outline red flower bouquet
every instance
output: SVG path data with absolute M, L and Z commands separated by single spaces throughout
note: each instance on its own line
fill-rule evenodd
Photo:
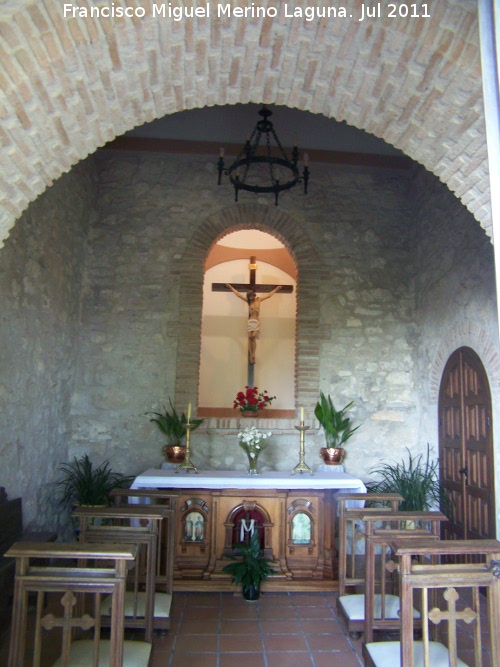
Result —
M 257 387 L 252 387 L 246 386 L 244 391 L 239 391 L 237 394 L 233 405 L 234 409 L 238 409 L 242 412 L 247 411 L 254 412 L 263 409 L 273 401 L 277 396 L 270 396 L 267 391 L 260 392 Z

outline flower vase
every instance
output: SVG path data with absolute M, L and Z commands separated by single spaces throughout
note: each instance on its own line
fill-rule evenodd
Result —
M 253 475 L 258 475 L 259 473 L 257 468 L 258 460 L 259 455 L 261 450 L 261 444 L 260 442 L 250 446 L 245 443 L 240 443 L 241 448 L 246 452 L 248 459 L 248 474 Z
M 257 475 L 259 474 L 257 469 L 258 457 L 258 453 L 254 451 L 253 456 L 250 451 L 247 451 L 247 454 L 249 463 L 248 474 L 253 475 Z

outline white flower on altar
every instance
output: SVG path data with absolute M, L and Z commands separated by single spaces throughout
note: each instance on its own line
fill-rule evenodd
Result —
M 242 432 L 238 433 L 238 437 L 241 442 L 251 447 L 255 447 L 257 449 L 261 449 L 261 443 L 272 435 L 272 431 L 261 431 L 255 427 L 245 428 Z

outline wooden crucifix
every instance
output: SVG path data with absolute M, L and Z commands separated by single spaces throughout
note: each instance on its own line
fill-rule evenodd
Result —
M 260 306 L 261 302 L 272 297 L 279 291 L 286 293 L 293 293 L 293 285 L 285 285 L 257 284 L 256 279 L 257 264 L 255 256 L 251 256 L 249 267 L 249 284 L 237 283 L 233 284 L 225 283 L 212 283 L 212 291 L 232 291 L 236 296 L 244 301 L 248 304 L 248 323 L 247 327 L 248 335 L 248 387 L 254 387 L 254 370 L 255 362 L 256 342 L 260 335 Z M 266 296 L 259 297 L 256 293 L 264 293 Z M 239 292 L 246 292 L 245 297 Z

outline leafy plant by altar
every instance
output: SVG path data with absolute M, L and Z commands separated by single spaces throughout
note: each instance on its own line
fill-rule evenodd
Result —
M 259 535 L 256 529 L 252 535 L 248 545 L 240 544 L 237 548 L 241 555 L 240 558 L 233 556 L 225 556 L 236 562 L 226 565 L 222 570 L 232 575 L 232 581 L 237 584 L 241 583 L 243 595 L 247 600 L 253 600 L 259 598 L 261 581 L 266 579 L 269 575 L 275 572 L 269 565 L 273 561 L 265 557 L 260 545 Z
M 330 396 L 325 396 L 324 392 L 320 392 L 320 399 L 315 408 L 315 415 L 322 427 L 324 431 L 327 448 L 341 448 L 360 426 L 351 427 L 351 418 L 345 415 L 354 403 L 352 401 L 340 410 L 336 409 Z
M 264 409 L 267 405 L 271 405 L 272 402 L 277 396 L 270 396 L 267 390 L 260 392 L 257 387 L 245 386 L 244 391 L 239 391 L 234 400 L 233 408 L 237 409 L 241 412 L 256 412 L 259 410 Z
M 439 463 L 437 459 L 431 460 L 430 455 L 430 447 L 427 443 L 426 459 L 422 453 L 414 457 L 408 447 L 408 462 L 404 461 L 391 463 L 385 462 L 378 467 L 371 469 L 371 473 L 377 476 L 376 480 L 367 482 L 366 485 L 369 492 L 378 493 L 398 493 L 405 499 L 399 503 L 399 511 L 424 511 L 438 508 L 451 519 L 453 507 L 449 499 L 445 494 L 439 482 Z
M 113 471 L 109 465 L 109 461 L 105 461 L 98 466 L 93 465 L 87 454 L 79 459 L 75 457 L 73 463 L 62 463 L 60 469 L 63 475 L 57 484 L 62 490 L 61 504 L 66 505 L 71 503 L 90 506 L 109 505 L 110 499 L 110 491 L 116 487 L 128 488 L 135 476 L 127 476 Z
M 183 442 L 186 432 L 187 417 L 184 412 L 180 414 L 176 411 L 170 399 L 169 398 L 170 410 L 163 406 L 163 412 L 147 412 L 146 415 L 153 415 L 150 421 L 156 423 L 158 428 L 167 437 L 167 445 L 176 446 L 184 446 Z M 190 419 L 191 430 L 195 430 L 203 421 L 203 419 Z

